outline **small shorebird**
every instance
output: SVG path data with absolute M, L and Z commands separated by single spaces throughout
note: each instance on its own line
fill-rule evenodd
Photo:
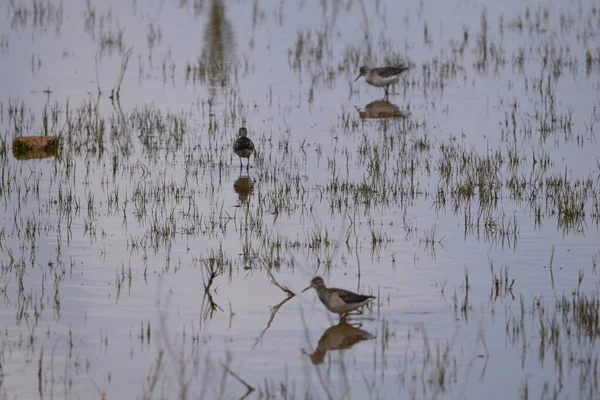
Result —
M 366 82 L 376 87 L 384 87 L 386 97 L 388 94 L 388 87 L 393 84 L 397 83 L 401 74 L 410 68 L 406 65 L 399 65 L 392 67 L 386 67 L 370 68 L 366 66 L 362 66 L 359 71 L 359 76 L 355 79 L 355 83 L 360 77 L 365 76 Z
M 251 139 L 247 138 L 247 131 L 245 127 L 241 127 L 239 130 L 239 136 L 236 140 L 233 145 L 233 149 L 235 153 L 240 159 L 240 169 L 243 167 L 242 158 L 248 158 L 247 169 L 249 165 L 249 158 L 253 153 L 255 148 L 254 144 Z
M 353 292 L 342 289 L 326 287 L 322 278 L 318 276 L 311 280 L 311 284 L 301 292 L 303 292 L 313 287 L 317 292 L 318 296 L 321 301 L 329 311 L 339 314 L 341 318 L 350 312 L 365 305 L 370 301 L 376 297 L 374 296 L 357 294 Z

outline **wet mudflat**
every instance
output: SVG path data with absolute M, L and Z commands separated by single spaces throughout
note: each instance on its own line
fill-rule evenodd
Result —
M 600 147 L 597 137 L 600 115 L 600 11 L 594 2 L 553 3 L 491 2 L 289 2 L 241 1 L 117 2 L 7 1 L 0 10 L 0 315 L 0 398 L 417 398 L 597 398 L 599 370 Z M 360 315 L 343 320 L 326 310 L 313 290 L 300 293 L 317 274 L 329 285 L 377 297 Z M 358 77 L 361 67 L 409 65 L 387 94 Z M 22 152 L 13 140 L 29 136 L 52 136 L 59 142 L 55 147 Z M 231 147 L 243 125 L 256 151 L 243 165 Z

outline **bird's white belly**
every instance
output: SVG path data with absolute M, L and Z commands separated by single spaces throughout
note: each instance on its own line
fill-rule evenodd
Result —
M 367 303 L 369 300 L 360 303 L 356 303 L 350 304 L 346 303 L 340 299 L 339 300 L 334 297 L 326 307 L 332 312 L 339 314 L 344 314 L 354 310 Z
M 377 87 L 384 87 L 395 83 L 399 80 L 398 76 L 382 77 L 377 75 L 373 75 L 375 76 L 366 77 L 366 81 L 370 84 Z
M 240 157 L 245 158 L 249 158 L 251 155 L 252 154 L 252 150 L 247 149 L 244 149 L 236 151 L 236 154 Z

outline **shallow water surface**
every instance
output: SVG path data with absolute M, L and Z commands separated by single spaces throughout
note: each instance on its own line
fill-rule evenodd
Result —
M 5 398 L 431 398 L 598 398 L 599 355 L 600 161 L 596 134 L 600 113 L 600 11 L 594 1 L 528 4 L 509 2 L 293 2 L 235 1 L 117 2 L 39 0 L 6 2 L 0 10 L 0 205 L 0 397 Z M 360 314 L 341 321 L 324 308 L 313 289 L 300 293 L 317 274 L 329 285 L 378 297 Z M 385 98 L 383 90 L 356 79 L 360 66 L 400 65 L 411 66 Z M 11 145 L 17 136 L 58 136 L 60 144 L 50 151 L 21 154 Z M 242 169 L 231 147 L 240 126 L 246 126 L 257 152 Z

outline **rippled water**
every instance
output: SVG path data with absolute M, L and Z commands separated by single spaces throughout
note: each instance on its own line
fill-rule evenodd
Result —
M 524 4 L 520 2 L 277 2 L 252 1 L 82 2 L 4 2 L 0 16 L 0 203 L 0 395 L 10 398 L 302 398 L 597 398 L 599 353 L 598 279 L 600 196 L 597 126 L 600 116 L 600 11 L 594 2 Z M 378 296 L 362 315 L 341 322 L 324 308 L 313 289 L 300 294 L 314 275 L 322 275 L 328 285 Z M 361 65 L 393 65 L 403 61 L 412 67 L 384 100 L 384 91 L 356 78 Z M 56 151 L 20 154 L 13 147 L 14 137 L 48 134 L 60 138 Z M 258 149 L 244 170 L 230 147 L 243 124 Z

